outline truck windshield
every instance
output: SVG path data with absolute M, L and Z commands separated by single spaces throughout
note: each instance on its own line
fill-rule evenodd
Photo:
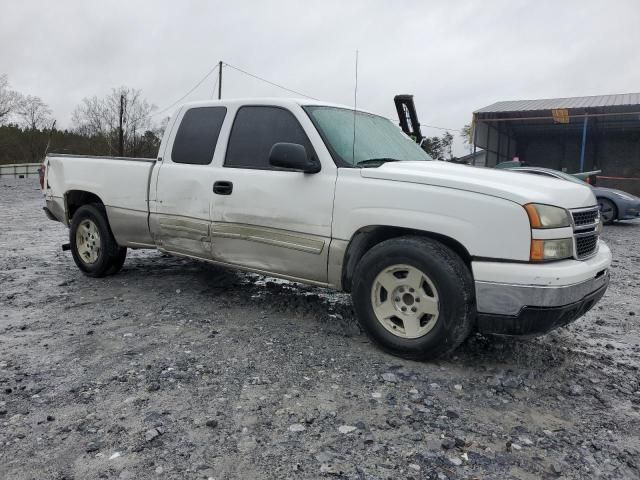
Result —
M 376 167 L 386 162 L 393 161 L 420 161 L 433 160 L 429 155 L 390 121 L 383 117 L 362 112 L 356 112 L 354 121 L 354 111 L 345 108 L 318 106 L 307 106 L 305 108 L 333 154 L 337 156 L 342 163 L 352 166 L 367 167 Z M 354 122 L 356 128 L 354 145 Z

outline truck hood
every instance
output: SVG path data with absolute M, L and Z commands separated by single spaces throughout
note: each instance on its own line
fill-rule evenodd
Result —
M 558 206 L 569 209 L 596 205 L 596 200 L 589 185 L 582 186 L 568 181 L 505 170 L 467 166 L 439 161 L 402 161 L 400 162 L 388 162 L 376 168 L 361 168 L 361 176 L 365 178 L 416 183 L 441 187 L 458 189 L 501 198 L 521 204 L 540 203 Z

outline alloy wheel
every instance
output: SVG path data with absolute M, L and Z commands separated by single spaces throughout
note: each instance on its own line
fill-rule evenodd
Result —
M 409 265 L 393 265 L 382 270 L 374 280 L 371 291 L 371 300 L 374 313 L 377 319 L 386 330 L 399 337 L 410 339 L 422 337 L 431 331 L 438 321 L 439 313 L 439 296 L 434 284 L 426 274 L 417 268 Z
M 81 222 L 76 231 L 76 247 L 78 255 L 85 264 L 93 264 L 99 259 L 101 245 L 100 240 L 100 233 L 95 223 L 92 220 L 86 219 Z

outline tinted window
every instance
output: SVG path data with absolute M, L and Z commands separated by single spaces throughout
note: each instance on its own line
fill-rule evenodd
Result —
M 226 114 L 226 107 L 201 107 L 188 110 L 183 118 L 175 138 L 172 150 L 171 158 L 173 162 L 178 163 L 205 165 L 211 162 L 224 118 Z
M 225 166 L 261 169 L 274 168 L 269 165 L 268 157 L 271 149 L 275 143 L 286 142 L 300 144 L 304 146 L 309 156 L 313 155 L 312 147 L 303 129 L 292 113 L 284 109 L 275 107 L 247 106 L 239 109 L 233 124 L 226 155 Z

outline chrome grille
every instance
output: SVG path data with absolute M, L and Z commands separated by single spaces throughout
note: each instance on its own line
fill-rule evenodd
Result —
M 600 216 L 598 206 L 584 209 L 577 209 L 571 211 L 574 234 L 575 256 L 578 259 L 585 259 L 591 257 L 596 253 L 598 245 Z
M 598 234 L 596 232 L 585 235 L 576 236 L 575 240 L 576 248 L 576 255 L 578 259 L 585 258 L 591 256 L 595 251 L 597 247 L 598 238 Z
M 580 226 L 591 225 L 595 224 L 598 218 L 599 214 L 598 207 L 592 209 L 572 211 L 572 215 L 573 221 L 575 226 Z

